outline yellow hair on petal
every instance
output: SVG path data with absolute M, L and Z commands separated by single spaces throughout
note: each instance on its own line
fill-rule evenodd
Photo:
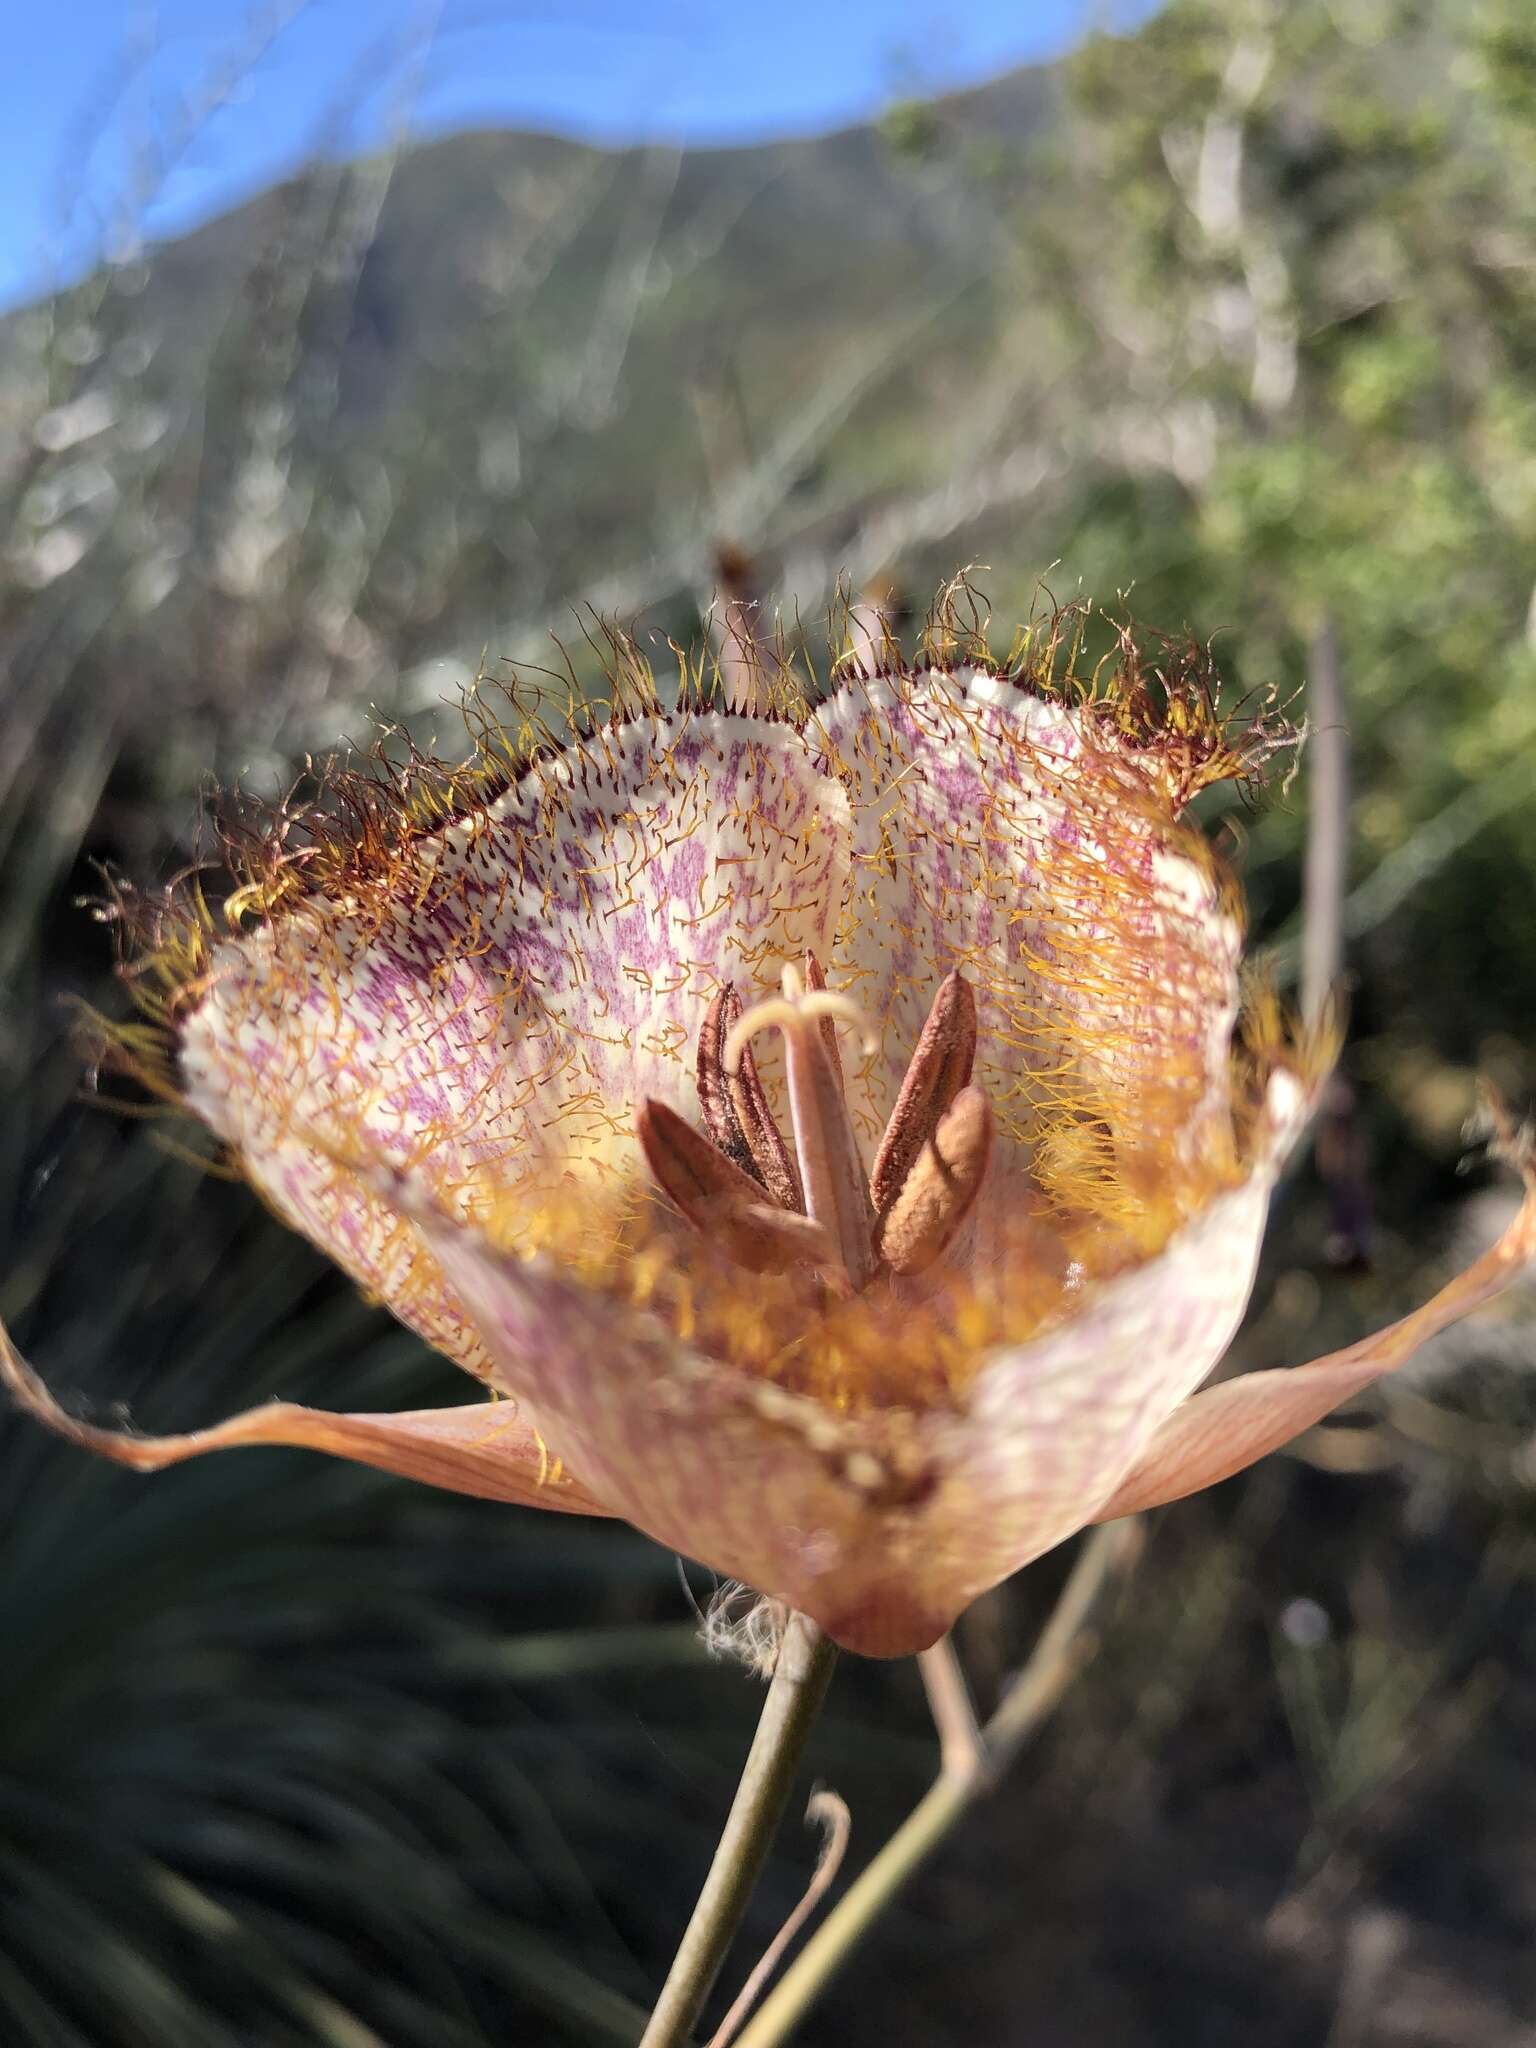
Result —
M 751 709 L 737 724 L 781 780 L 784 728 L 863 832 L 840 904 L 829 1006 L 864 1006 L 871 954 L 892 962 L 887 1028 L 956 967 L 970 980 L 988 1021 L 978 1077 L 1011 1153 L 1029 1160 L 1027 1203 L 989 1221 L 985 1256 L 850 1303 L 822 1299 L 804 1277 L 744 1276 L 662 1208 L 638 1178 L 630 1102 L 593 1079 L 643 1056 L 686 1078 L 691 1032 L 675 1019 L 625 1024 L 625 988 L 664 994 L 725 978 L 697 933 L 745 897 L 767 852 L 777 857 L 774 915 L 791 918 L 826 837 L 761 816 L 764 785 L 731 816 L 739 838 L 716 859 L 707 890 L 672 905 L 672 955 L 603 952 L 598 924 L 645 912 L 647 867 L 699 830 L 699 776 L 678 761 L 692 734 L 718 730 L 732 684 L 716 651 L 681 651 L 665 692 L 632 636 L 598 624 L 589 635 L 605 680 L 586 697 L 573 669 L 477 686 L 463 706 L 473 754 L 457 765 L 431 759 L 390 729 L 361 764 L 320 765 L 305 796 L 231 809 L 221 825 L 222 885 L 192 875 L 158 897 L 113 896 L 137 1022 L 99 1027 L 112 1057 L 163 1099 L 178 1099 L 180 1054 L 210 988 L 259 956 L 261 971 L 231 993 L 218 1085 L 261 1092 L 239 1032 L 265 1033 L 301 1078 L 356 1027 L 352 979 L 373 938 L 450 913 L 442 951 L 413 964 L 413 1042 L 374 1073 L 359 1036 L 331 1122 L 295 1133 L 276 1080 L 261 1142 L 310 1145 L 323 1162 L 301 1225 L 318 1239 L 372 1232 L 367 1259 L 394 1311 L 478 1371 L 477 1347 L 449 1329 L 441 1271 L 370 1189 L 375 1161 L 348 1142 L 409 1083 L 414 1123 L 397 1138 L 396 1170 L 431 1169 L 433 1200 L 453 1205 L 512 1256 L 546 1255 L 723 1360 L 848 1412 L 876 1403 L 939 1407 L 962 1398 L 981 1352 L 1035 1335 L 1064 1311 L 1064 1271 L 1082 1286 L 1146 1259 L 1251 1165 L 1265 1080 L 1277 1064 L 1314 1077 L 1330 1053 L 1327 1032 L 1298 1038 L 1267 991 L 1252 993 L 1229 1059 L 1239 894 L 1182 808 L 1212 781 L 1248 782 L 1292 736 L 1268 701 L 1247 718 L 1220 711 L 1208 649 L 1112 631 L 1111 652 L 1090 662 L 1091 607 L 1053 608 L 1016 633 L 1004 661 L 992 659 L 985 601 L 965 575 L 939 592 L 910 664 L 882 637 L 877 674 L 846 657 L 846 607 L 824 687 L 778 626 L 753 634 Z M 500 914 L 526 886 L 525 927 L 547 935 L 579 1018 L 551 1021 L 538 962 L 495 952 Z M 944 747 L 972 775 L 979 801 L 944 842 L 923 806 L 922 773 Z M 510 1075 L 491 1024 L 473 1050 L 501 1063 L 435 1099 L 451 1033 L 473 1038 L 482 1015 L 515 1018 L 519 1068 Z M 875 1062 L 911 1052 L 892 1026 L 877 1051 L 843 1048 L 860 1141 L 880 1138 Z M 778 976 L 778 927 L 741 930 L 729 967 L 759 988 Z M 989 935 L 937 957 L 930 939 L 982 908 Z M 665 791 L 664 824 L 639 824 L 630 773 Z M 488 1137 L 482 1103 L 494 1084 L 503 1123 Z M 538 857 L 555 844 L 564 905 Z M 462 878 L 483 854 L 482 898 Z M 764 1049 L 764 1085 L 778 1088 L 773 1051 Z M 617 792 L 608 810 L 588 800 L 599 784 Z

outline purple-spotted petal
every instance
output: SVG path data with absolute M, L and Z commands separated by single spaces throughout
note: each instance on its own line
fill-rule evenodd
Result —
M 883 1407 L 853 1416 L 695 1354 L 654 1320 L 583 1286 L 548 1261 L 507 1260 L 452 1220 L 413 1202 L 410 1212 L 478 1326 L 500 1383 L 531 1405 L 605 1503 L 657 1539 L 810 1614 L 849 1647 L 880 1656 L 926 1648 L 976 1595 L 1086 1524 L 1173 1408 L 1206 1376 L 1231 1339 L 1249 1295 L 1275 1163 L 1268 1154 L 1249 1183 L 1214 1203 L 1152 1262 L 1098 1288 L 1058 1330 L 992 1358 L 961 1412 Z M 1283 1081 L 1275 1087 L 1277 1120 L 1291 1115 L 1294 1090 Z
M 215 954 L 205 993 L 181 1026 L 180 1062 L 187 1103 L 238 1151 L 247 1173 L 283 1216 L 449 1355 L 483 1374 L 486 1361 L 450 1287 L 354 1168 L 419 1170 L 441 1202 L 462 1212 L 554 1178 L 634 1171 L 633 1109 L 649 1094 L 696 1112 L 692 1049 L 708 1000 L 722 981 L 771 982 L 782 959 L 828 943 L 847 867 L 847 801 L 791 727 L 719 714 L 657 715 L 616 727 L 533 767 L 501 798 L 405 845 L 356 895 L 308 897 Z
M 981 1017 L 975 1079 L 989 1092 L 1002 1131 L 1035 1162 L 1039 1145 L 1094 1147 L 1099 1132 L 1113 1152 L 1188 1153 L 1228 1141 L 1228 1073 L 1242 929 L 1200 838 L 1177 823 L 1180 791 L 1166 780 L 1157 750 L 1133 746 L 1086 707 L 1044 700 L 984 671 L 965 670 L 844 684 L 818 711 L 813 732 L 851 796 L 854 838 L 850 895 L 832 970 L 881 1027 L 882 1047 L 855 1087 L 864 1130 L 879 1134 L 935 987 L 955 967 L 973 983 Z
M 966 1532 L 962 1604 L 1082 1528 L 1174 1408 L 1207 1376 L 1228 1346 L 1246 1310 L 1263 1231 L 1271 1178 L 1267 1170 L 1238 1190 L 1219 1198 L 1148 1263 L 1096 1288 L 1061 1328 L 994 1358 L 982 1369 L 967 1414 L 955 1427 L 946 1455 L 968 1475 L 974 1509 Z
M 813 1616 L 848 1646 L 872 1654 L 904 1654 L 934 1642 L 955 1616 L 942 1585 L 927 1581 L 925 1548 L 931 1527 L 921 1505 L 945 1479 L 932 1468 L 926 1419 L 906 1416 L 842 1420 L 820 1404 L 700 1356 L 649 1317 L 584 1287 L 548 1260 L 520 1261 L 496 1253 L 473 1233 L 424 1211 L 415 1219 L 478 1325 L 499 1382 L 538 1409 L 607 1506 L 662 1543 Z

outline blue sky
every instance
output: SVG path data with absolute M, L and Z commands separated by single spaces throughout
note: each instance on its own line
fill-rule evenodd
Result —
M 344 153 L 394 133 L 438 134 L 474 124 L 530 125 L 611 143 L 651 136 L 713 144 L 813 132 L 869 116 L 894 97 L 973 83 L 1009 66 L 1056 55 L 1088 26 L 1147 14 L 1152 0 L 970 0 L 961 8 L 914 0 L 508 0 L 96 0 L 8 0 L 0 97 L 0 307 L 33 295 L 78 272 L 103 249 L 176 232 L 236 202 L 317 152 Z

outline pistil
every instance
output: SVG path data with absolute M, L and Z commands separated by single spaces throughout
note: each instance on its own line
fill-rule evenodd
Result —
M 849 1292 L 862 1292 L 874 1275 L 878 1262 L 874 1246 L 875 1216 L 839 1072 L 826 1043 L 822 1020 L 849 1022 L 861 1031 L 865 1053 L 874 1052 L 878 1043 L 864 1015 L 850 997 L 827 989 L 814 956 L 808 956 L 809 977 L 818 985 L 809 988 L 799 969 L 787 962 L 782 972 L 782 995 L 757 1004 L 738 1018 L 725 1039 L 722 1064 L 728 1077 L 738 1072 L 753 1035 L 764 1029 L 778 1028 L 784 1038 L 788 1102 L 807 1215 L 823 1226 L 838 1255 Z

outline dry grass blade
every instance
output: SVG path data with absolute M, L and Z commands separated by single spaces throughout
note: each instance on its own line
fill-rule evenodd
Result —
M 708 2048 L 729 2048 L 782 1958 L 839 1874 L 851 1834 L 851 1817 L 846 1802 L 832 1790 L 818 1789 L 807 1804 L 806 1821 L 823 1830 L 823 1841 L 813 1873 L 802 1896 L 759 1961 L 708 2044 Z

